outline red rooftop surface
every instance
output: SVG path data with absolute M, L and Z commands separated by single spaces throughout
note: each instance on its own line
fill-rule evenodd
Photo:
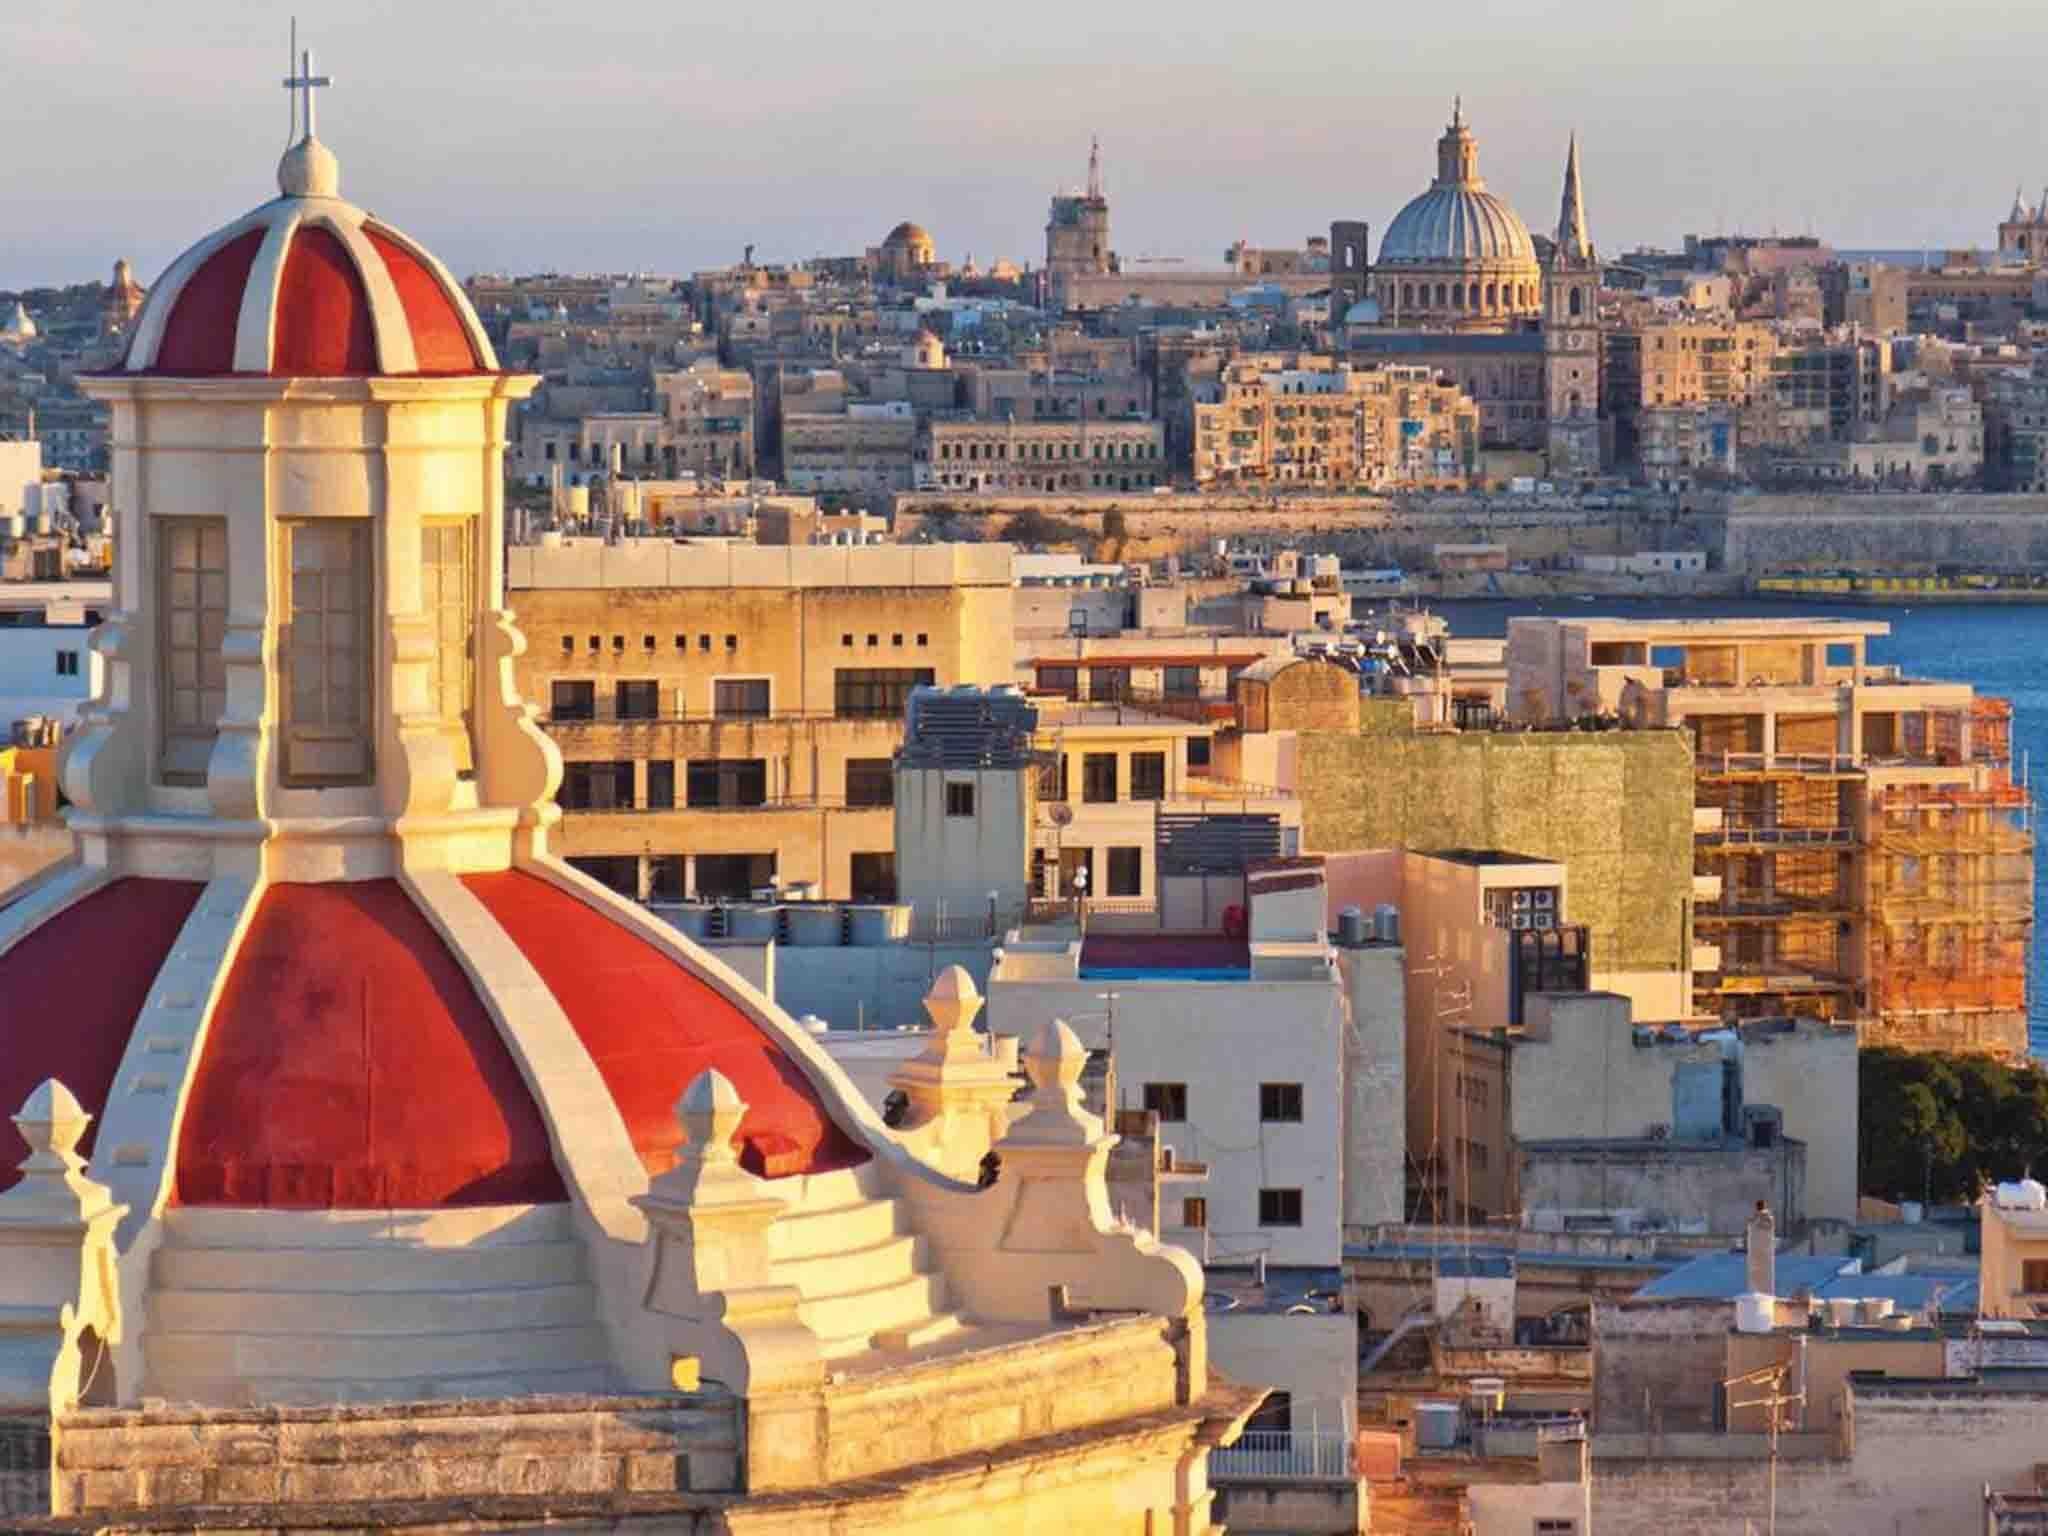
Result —
M 63 1083 L 94 1118 L 77 1150 L 89 1158 L 101 1116 L 136 1022 L 160 968 L 204 889 L 202 882 L 126 878 L 112 882 L 35 927 L 0 958 L 0 1191 L 14 1186 L 29 1149 L 8 1119 L 39 1084 L 52 1077 Z
M 525 955 L 563 1008 L 621 1111 L 634 1147 L 651 1176 L 671 1169 L 681 1135 L 674 1109 L 685 1088 L 703 1071 L 714 1068 L 730 1080 L 748 1107 L 735 1138 L 743 1165 L 761 1177 L 774 1178 L 852 1167 L 871 1155 L 831 1118 L 817 1089 L 761 1025 L 701 977 L 612 918 L 534 875 L 516 872 L 464 876 L 464 880 Z
M 266 375 L 277 377 L 362 377 L 394 374 L 380 361 L 378 323 L 359 256 L 365 250 L 397 295 L 399 313 L 386 320 L 387 327 L 404 325 L 417 363 L 405 376 L 454 376 L 494 370 L 474 344 L 459 307 L 464 304 L 424 257 L 392 232 L 366 222 L 355 250 L 331 229 L 307 219 L 291 231 L 267 312 Z M 171 305 L 155 355 L 130 360 L 145 374 L 187 377 L 236 375 L 237 347 L 249 282 L 263 280 L 258 261 L 269 227 L 261 224 L 224 241 L 201 260 L 180 287 L 162 298 Z
M 357 1210 L 557 1202 L 567 1199 L 540 1112 L 491 1018 L 453 955 L 397 881 L 274 885 L 264 893 L 223 988 L 189 1098 L 178 1147 L 176 1202 L 184 1205 Z

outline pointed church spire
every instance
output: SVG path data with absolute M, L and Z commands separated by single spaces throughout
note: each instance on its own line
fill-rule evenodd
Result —
M 2024 201 L 2022 189 L 2016 184 L 2014 202 L 2008 217 L 2008 223 L 2018 223 L 2025 222 L 2028 217 L 2028 209 Z
M 2035 208 L 2035 223 L 2048 223 L 2048 185 L 2044 185 L 2041 203 Z
M 1451 126 L 1454 130 L 1463 127 L 1462 106 L 1462 95 L 1458 94 L 1454 99 L 1454 113 Z
M 1104 197 L 1100 162 L 1099 137 L 1091 136 L 1091 146 L 1086 195 L 1090 201 L 1100 201 Z
M 1556 234 L 1557 255 L 1560 260 L 1582 263 L 1590 262 L 1594 256 L 1584 210 L 1579 157 L 1575 131 L 1571 136 L 1565 173 L 1560 216 Z

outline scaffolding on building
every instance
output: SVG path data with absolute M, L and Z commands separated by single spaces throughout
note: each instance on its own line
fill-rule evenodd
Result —
M 1903 784 L 1872 791 L 1868 806 L 1869 1039 L 1911 1048 L 1982 1051 L 2017 1057 L 2027 1050 L 2026 977 L 2033 923 L 2033 832 L 2028 791 L 2001 773 L 1982 789 L 1952 784 Z M 2009 709 L 2002 720 L 1991 710 L 1979 718 L 2009 725 Z M 1985 756 L 1986 739 L 1977 737 L 1978 752 Z
M 1844 951 L 1843 928 L 1856 909 L 1853 881 L 1854 832 L 1845 789 L 1855 775 L 1783 764 L 1701 776 L 1697 802 L 1723 811 L 1718 828 L 1696 840 L 1695 873 L 1718 878 L 1719 890 L 1695 908 L 1695 927 L 1703 941 L 1719 949 L 1719 970 L 1703 980 L 1697 1003 L 1703 1012 L 1742 1017 L 1787 1014 L 1824 1018 L 1842 1017 L 1853 988 Z

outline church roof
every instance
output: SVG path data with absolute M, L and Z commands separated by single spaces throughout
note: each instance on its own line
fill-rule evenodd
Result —
M 567 1198 L 543 1112 L 464 968 L 464 962 L 396 879 L 270 885 L 227 963 L 178 1134 L 172 1203 L 187 1206 L 369 1210 L 560 1202 Z M 602 909 L 530 872 L 511 871 L 465 879 L 502 936 L 529 959 L 616 1106 L 643 1166 L 654 1175 L 672 1166 L 679 1134 L 673 1107 L 692 1079 L 712 1068 L 734 1083 L 749 1106 L 734 1138 L 743 1166 L 769 1179 L 857 1166 L 871 1154 L 828 1114 L 822 1094 L 751 1012 Z M 43 1079 L 60 1079 L 97 1120 L 131 1051 L 157 1048 L 142 1032 L 145 1003 L 201 897 L 201 882 L 123 877 L 36 925 L 0 957 L 0 1100 L 19 1102 Z M 0 1121 L 0 1190 L 16 1183 L 25 1145 Z M 107 935 L 119 935 L 123 964 L 104 964 Z
M 906 245 L 919 244 L 928 246 L 933 243 L 930 235 L 922 226 L 913 222 L 905 221 L 894 227 L 884 241 L 884 245 Z
M 1438 147 L 1439 173 L 1431 188 L 1410 202 L 1394 217 L 1382 239 L 1378 259 L 1381 265 L 1423 265 L 1536 264 L 1536 252 L 1526 225 L 1506 202 L 1488 191 L 1477 170 L 1477 143 L 1463 117 L 1461 104 Z
M 459 284 L 421 245 L 339 198 L 335 159 L 317 139 L 307 138 L 289 150 L 279 168 L 280 196 L 207 236 L 174 261 L 154 287 L 135 323 L 125 371 L 174 376 L 256 375 L 309 377 L 442 376 L 497 371 L 496 354 Z

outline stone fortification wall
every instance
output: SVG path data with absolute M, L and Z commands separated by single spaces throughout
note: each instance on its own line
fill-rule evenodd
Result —
M 54 1497 L 57 1513 L 70 1515 L 199 1505 L 318 1506 L 342 1503 L 563 1495 L 734 1491 L 739 1488 L 739 1404 L 725 1393 L 668 1398 L 540 1398 L 210 1411 L 192 1406 L 81 1411 L 58 1421 Z
M 1984 1529 L 1983 1489 L 2032 1489 L 2048 1402 L 2038 1391 L 1983 1390 L 1968 1382 L 1856 1385 L 1848 1423 L 1820 1428 L 1817 1446 L 1806 1436 L 1785 1436 L 1777 1476 L 1777 1529 L 1781 1536 L 1835 1536 L 1842 1532 L 1911 1532 L 1915 1536 L 1980 1536 Z M 1764 1436 L 1698 1436 L 1627 1437 L 1619 1441 L 1598 1433 L 1594 1440 L 1593 1525 L 1604 1536 L 1670 1536 L 1674 1531 L 1739 1531 L 1745 1518 L 1762 1530 L 1767 1517 L 1769 1466 Z
M 1569 554 L 1627 554 L 1649 549 L 1706 548 L 1706 532 L 1719 530 L 1688 515 L 1646 511 L 1588 510 L 1557 499 L 1507 496 L 1407 498 L 1299 495 L 1064 496 L 1053 494 L 969 497 L 935 492 L 900 495 L 895 502 L 896 538 L 908 540 L 925 531 L 933 538 L 1001 538 L 1013 518 L 1033 512 L 1093 539 L 1103 538 L 1106 515 L 1121 513 L 1132 559 L 1205 549 L 1217 538 L 1278 537 L 1308 542 L 1357 564 L 1427 570 L 1438 544 L 1498 543 L 1508 546 L 1513 560 L 1535 562 Z
M 1702 526 L 1720 525 L 1718 537 L 1706 547 L 1719 548 L 1727 570 L 1752 576 L 1769 570 L 1801 567 L 1876 570 L 1953 564 L 1975 568 L 2048 567 L 2048 497 L 2033 495 L 1829 495 L 1815 493 L 1729 497 L 1703 516 Z

